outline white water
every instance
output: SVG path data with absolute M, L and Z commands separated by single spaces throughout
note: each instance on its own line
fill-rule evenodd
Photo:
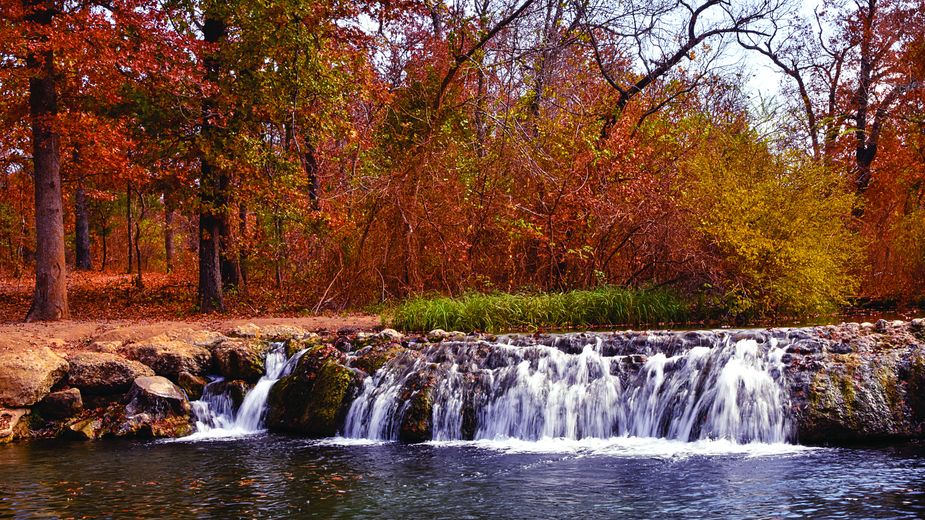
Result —
M 515 347 L 501 344 L 491 345 L 505 358 L 486 367 L 478 363 L 473 352 L 477 345 L 436 348 L 408 365 L 392 363 L 364 382 L 361 394 L 351 405 L 343 431 L 346 438 L 397 440 L 401 422 L 409 403 L 399 400 L 416 374 L 429 370 L 441 374 L 431 392 L 434 441 L 457 441 L 466 438 L 463 429 L 464 408 L 468 405 L 475 423 L 474 440 L 510 442 L 553 440 L 558 443 L 588 439 L 610 439 L 657 438 L 683 442 L 716 441 L 737 444 L 755 443 L 780 444 L 787 442 L 791 430 L 785 412 L 788 403 L 783 388 L 782 351 L 773 339 L 763 347 L 751 338 L 734 342 L 726 335 L 717 337 L 712 347 L 697 346 L 671 357 L 659 353 L 649 356 L 641 368 L 626 368 L 626 356 L 603 356 L 600 339 L 586 346 L 579 354 L 569 354 L 548 346 Z
M 266 373 L 246 395 L 239 409 L 235 412 L 231 398 L 227 393 L 214 390 L 224 380 L 217 378 L 207 385 L 200 400 L 191 403 L 194 414 L 197 419 L 195 433 L 180 440 L 189 441 L 234 438 L 266 431 L 264 421 L 266 414 L 269 391 L 279 379 L 291 373 L 304 351 L 300 351 L 287 360 L 285 353 L 285 346 L 281 343 L 274 343 L 267 352 L 265 361 Z
M 765 443 L 755 442 L 742 444 L 723 439 L 714 440 L 708 439 L 687 442 L 669 439 L 646 437 L 613 437 L 605 439 L 589 438 L 582 439 L 546 438 L 535 440 L 509 439 L 495 439 L 440 441 L 424 442 L 421 446 L 439 448 L 472 448 L 508 454 L 532 453 L 571 456 L 601 456 L 634 458 L 681 459 L 692 457 L 736 456 L 755 457 L 796 455 L 822 449 L 786 443 Z M 378 446 L 395 443 L 396 441 L 335 437 L 308 441 L 313 446 L 342 446 L 351 447 Z

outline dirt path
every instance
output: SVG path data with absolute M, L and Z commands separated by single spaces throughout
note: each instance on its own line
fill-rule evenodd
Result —
M 90 320 L 70 320 L 46 323 L 0 323 L 0 350 L 13 350 L 44 346 L 60 352 L 80 350 L 96 338 L 104 334 L 127 341 L 149 337 L 177 329 L 186 328 L 225 331 L 240 325 L 251 323 L 261 326 L 272 325 L 295 325 L 310 331 L 326 330 L 333 331 L 343 328 L 370 330 L 380 326 L 379 317 L 372 315 L 353 314 L 340 316 L 276 317 L 178 320 L 173 321 L 119 320 L 106 321 Z

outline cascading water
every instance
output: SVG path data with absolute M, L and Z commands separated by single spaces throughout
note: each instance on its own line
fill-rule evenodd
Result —
M 284 343 L 274 343 L 268 351 L 265 358 L 266 373 L 246 395 L 239 408 L 235 412 L 233 401 L 227 390 L 222 387 L 223 378 L 215 378 L 205 387 L 201 399 L 191 403 L 197 421 L 195 438 L 229 437 L 259 432 L 263 430 L 267 407 L 267 399 L 271 388 L 279 379 L 289 374 L 296 365 L 304 350 L 287 359 Z
M 581 439 L 623 437 L 654 437 L 685 441 L 721 439 L 739 443 L 789 441 L 790 434 L 782 359 L 784 352 L 775 338 L 734 338 L 732 334 L 716 333 L 696 337 L 694 343 L 666 343 L 664 337 L 645 337 L 616 348 L 597 337 L 585 335 L 552 337 L 548 345 L 524 343 L 523 337 L 492 344 L 484 342 L 447 342 L 425 348 L 418 356 L 398 357 L 363 383 L 360 394 L 351 404 L 343 430 L 344 437 L 396 440 L 415 397 L 425 391 L 431 406 L 432 436 L 434 440 L 489 439 L 539 440 L 545 438 Z

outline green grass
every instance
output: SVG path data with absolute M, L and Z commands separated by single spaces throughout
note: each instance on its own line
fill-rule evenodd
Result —
M 490 294 L 470 294 L 455 298 L 442 297 L 432 298 L 419 297 L 407 300 L 382 312 L 383 321 L 396 329 L 407 331 L 428 331 L 434 329 L 495 332 L 557 328 L 598 327 L 686 322 L 691 319 L 690 309 L 675 294 L 661 290 L 638 290 L 616 287 L 605 287 L 600 289 L 529 295 L 500 293 Z

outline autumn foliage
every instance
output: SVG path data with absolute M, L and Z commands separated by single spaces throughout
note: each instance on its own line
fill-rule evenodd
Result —
M 153 273 L 182 289 L 183 309 L 206 311 L 272 309 L 274 298 L 290 310 L 309 312 L 366 308 L 419 295 L 539 292 L 618 287 L 664 290 L 733 316 L 804 315 L 827 311 L 863 298 L 915 304 L 925 289 L 925 5 L 906 1 L 825 2 L 812 12 L 783 0 L 672 2 L 445 1 L 133 0 L 74 2 L 67 0 L 0 0 L 0 272 L 9 280 L 36 280 L 31 317 L 48 320 L 68 316 L 67 301 L 48 302 L 61 281 L 47 273 L 87 270 L 130 274 L 138 292 Z M 737 60 L 779 71 L 773 97 L 759 97 Z M 52 246 L 60 242 L 66 265 L 60 270 Z M 60 194 L 46 190 L 47 179 L 58 179 Z M 40 84 L 52 98 L 35 97 Z

